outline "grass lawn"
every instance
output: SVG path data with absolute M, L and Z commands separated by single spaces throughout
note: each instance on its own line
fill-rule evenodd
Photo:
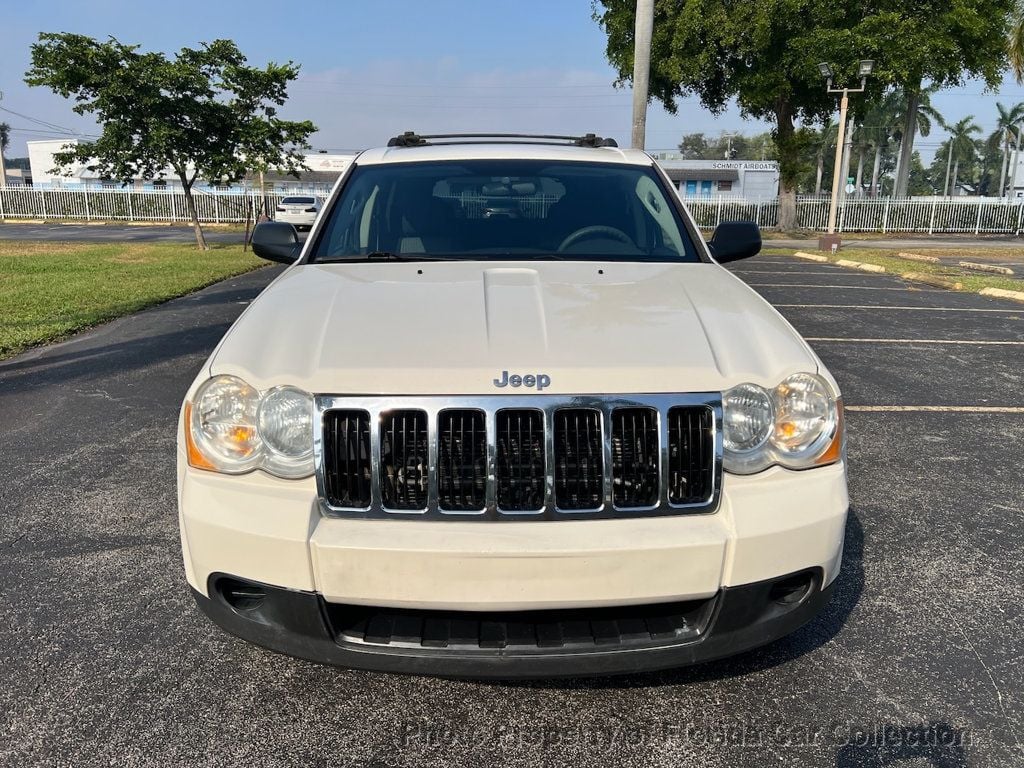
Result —
M 0 240 L 0 359 L 11 356 L 29 347 L 58 339 L 85 328 L 191 292 L 228 277 L 267 265 L 249 251 L 243 253 L 241 245 L 212 245 L 210 251 L 200 252 L 192 244 L 146 243 L 101 244 L 7 241 Z
M 1010 277 L 973 271 L 938 263 L 922 262 L 900 258 L 895 250 L 846 246 L 836 255 L 821 253 L 833 261 L 844 259 L 885 266 L 886 271 L 897 275 L 909 272 L 922 273 L 951 279 L 962 284 L 964 291 L 976 292 L 986 287 L 992 287 L 1020 291 L 1024 290 L 1024 281 Z M 1007 249 L 994 249 L 972 248 L 967 250 L 929 249 L 914 248 L 912 252 L 923 255 L 935 255 L 945 259 L 954 256 L 968 260 L 973 257 L 979 260 L 1004 258 L 1018 255 L 1018 251 Z M 765 246 L 764 253 L 794 254 L 794 249 L 775 248 L 770 246 Z M 808 252 L 820 253 L 809 247 Z

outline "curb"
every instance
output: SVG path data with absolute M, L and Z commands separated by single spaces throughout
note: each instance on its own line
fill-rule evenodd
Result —
M 1009 299 L 1024 302 L 1024 291 L 1018 291 L 988 287 L 982 289 L 979 293 L 985 296 L 995 297 Z
M 950 280 L 933 275 L 924 273 L 908 272 L 900 276 L 905 280 L 922 283 L 936 287 L 951 290 L 962 290 L 962 283 Z
M 878 265 L 843 259 L 835 261 L 837 265 L 850 268 L 854 268 L 877 273 L 882 273 L 886 272 L 885 267 Z
M 796 251 L 793 256 L 803 259 L 818 262 L 826 263 L 830 260 L 826 256 L 799 251 Z
M 959 261 L 959 266 L 968 269 L 1006 275 L 1014 275 L 1013 269 L 1006 267 L 995 265 L 971 262 L 967 261 Z
M 898 252 L 898 257 L 910 260 L 931 263 L 939 263 L 939 257 L 905 252 Z

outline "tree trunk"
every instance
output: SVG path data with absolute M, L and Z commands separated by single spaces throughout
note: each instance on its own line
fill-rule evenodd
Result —
M 956 190 L 958 173 L 959 163 L 959 158 L 954 162 L 952 181 L 950 192 L 951 197 L 955 194 Z
M 780 167 L 780 183 L 777 227 L 782 231 L 794 231 L 797 225 L 796 208 L 796 187 L 800 169 L 800 146 L 794 134 L 794 127 L 791 106 L 784 98 L 780 97 L 776 104 L 777 125 L 775 135 Z
M 950 139 L 947 162 L 947 166 L 943 190 L 943 196 L 949 196 L 950 171 L 952 164 L 953 147 L 952 143 L 952 139 Z
M 906 86 L 908 97 L 908 105 L 904 123 L 904 129 L 901 144 L 899 170 L 895 187 L 895 197 L 906 197 L 908 188 L 914 140 L 917 128 L 917 115 L 920 98 L 921 79 L 919 77 L 916 82 Z
M 879 195 L 879 187 L 878 189 L 879 180 L 881 157 L 882 150 L 881 143 L 875 145 L 875 152 L 872 172 L 871 191 L 870 193 L 872 198 L 877 198 Z
M 1004 196 L 1006 185 L 1006 177 L 1008 164 L 1009 150 L 1009 139 L 1008 130 L 1004 130 L 1004 135 L 1001 170 L 999 190 L 998 191 L 998 197 L 1002 198 Z
M 863 174 L 865 161 L 864 152 L 860 150 L 858 157 L 858 161 L 855 185 L 856 187 L 856 195 L 859 197 L 862 193 L 862 188 Z
M 205 240 L 204 234 L 200 224 L 192 189 L 192 185 L 195 179 L 189 181 L 186 174 L 180 174 L 179 177 L 182 182 L 186 203 L 186 208 L 194 230 L 198 249 L 201 250 L 208 250 L 208 246 Z
M 840 182 L 840 201 L 846 197 L 846 191 L 847 181 L 850 177 L 850 171 L 852 162 L 853 142 L 853 135 L 855 128 L 853 116 L 848 119 L 844 142 L 842 158 L 842 176 Z
M 821 196 L 822 192 L 822 183 L 824 164 L 824 156 L 825 150 L 824 147 L 818 152 L 816 173 L 815 192 L 815 196 Z

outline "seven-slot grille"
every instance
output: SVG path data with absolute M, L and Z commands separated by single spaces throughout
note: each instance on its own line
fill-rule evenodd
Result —
M 716 394 L 585 397 L 550 395 L 466 398 L 399 397 L 393 398 L 317 397 L 322 429 L 316 440 L 317 480 L 322 502 L 327 514 L 394 517 L 402 514 L 439 519 L 553 519 L 608 517 L 712 511 L 717 504 L 721 478 L 720 397 Z

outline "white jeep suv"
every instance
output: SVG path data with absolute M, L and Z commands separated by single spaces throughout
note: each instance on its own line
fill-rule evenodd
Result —
M 442 675 L 500 678 L 606 674 L 672 667 L 733 654 L 779 638 L 811 619 L 826 602 L 840 569 L 848 502 L 839 387 L 807 344 L 771 306 L 718 263 L 756 254 L 761 236 L 751 223 L 723 223 L 707 246 L 671 184 L 649 155 L 594 137 L 470 137 L 403 134 L 384 148 L 362 152 L 342 176 L 304 245 L 287 223 L 262 223 L 253 235 L 256 254 L 292 264 L 248 307 L 214 351 L 185 396 L 179 424 L 178 495 L 185 573 L 202 611 L 231 633 L 287 654 L 356 668 Z

